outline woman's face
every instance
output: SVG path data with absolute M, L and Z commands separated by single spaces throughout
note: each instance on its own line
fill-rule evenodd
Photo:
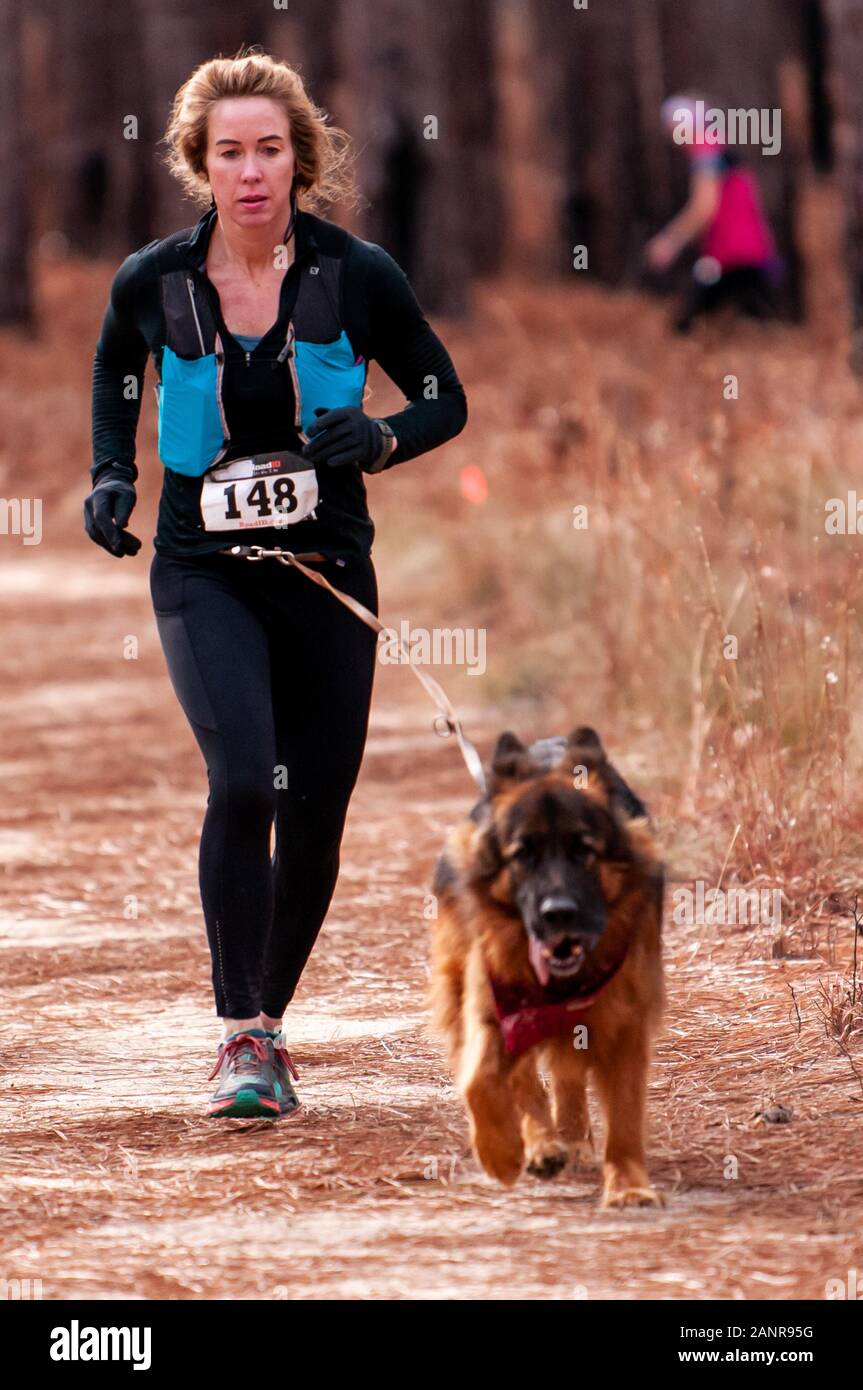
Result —
M 290 193 L 295 170 L 288 118 L 281 105 L 266 97 L 235 97 L 219 100 L 211 110 L 208 126 L 208 140 L 205 161 L 210 184 L 221 219 L 227 218 L 243 228 L 265 227 L 272 221 L 284 226 L 290 215 Z

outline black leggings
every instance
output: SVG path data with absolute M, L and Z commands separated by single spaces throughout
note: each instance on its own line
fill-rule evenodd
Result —
M 703 314 L 710 314 L 729 302 L 747 316 L 760 319 L 774 317 L 776 310 L 772 287 L 767 274 L 759 267 L 736 267 L 725 271 L 715 283 L 703 284 L 693 280 L 688 290 L 674 326 L 678 333 L 688 333 L 696 318 Z
M 366 742 L 378 635 L 323 587 L 276 559 L 253 561 L 227 555 L 176 558 L 154 554 L 150 571 L 151 596 L 170 678 L 208 766 L 209 791 L 200 844 L 199 881 L 211 957 L 216 1010 L 219 1017 L 250 1018 L 262 1011 L 278 1019 L 293 995 L 325 917 L 338 878 L 340 841 Z M 369 558 L 308 563 L 333 584 L 378 614 L 377 575 Z M 275 822 L 275 854 L 269 850 Z

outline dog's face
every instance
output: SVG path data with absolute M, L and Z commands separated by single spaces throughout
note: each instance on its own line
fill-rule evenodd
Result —
M 586 755 L 585 745 L 568 743 L 559 768 L 542 767 L 512 735 L 503 735 L 493 759 L 490 794 L 474 847 L 474 882 L 483 885 L 490 898 L 518 917 L 526 935 L 529 961 L 541 985 L 570 983 L 577 976 L 607 930 L 609 912 L 635 854 L 601 771 L 604 755 L 598 742 L 586 764 L 591 775 L 585 790 L 572 786 L 570 752 Z
M 528 936 L 530 962 L 541 984 L 574 976 L 605 930 L 609 918 L 599 868 L 612 855 L 619 858 L 620 848 L 608 813 L 585 795 L 545 777 L 519 794 L 503 816 L 500 856 L 506 875 L 508 896 L 518 910 Z

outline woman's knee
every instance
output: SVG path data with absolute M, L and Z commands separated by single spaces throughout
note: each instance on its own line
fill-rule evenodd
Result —
M 302 845 L 311 852 L 318 854 L 337 848 L 343 836 L 353 785 L 279 799 L 276 811 L 277 832 L 290 841 Z
M 210 792 L 209 803 L 231 818 L 242 823 L 270 823 L 275 813 L 277 802 L 275 775 L 270 769 L 255 769 L 247 767 L 240 769 L 210 769 Z

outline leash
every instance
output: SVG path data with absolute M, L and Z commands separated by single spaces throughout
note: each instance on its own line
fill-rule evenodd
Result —
M 432 726 L 436 734 L 445 738 L 455 734 L 468 772 L 482 796 L 486 796 L 487 784 L 482 762 L 474 745 L 464 732 L 461 723 L 442 687 L 415 664 L 402 638 L 398 636 L 399 645 L 411 669 L 440 711 L 433 721 Z M 366 607 L 353 597 L 336 588 L 321 574 L 308 568 L 291 552 L 280 548 L 266 549 L 259 545 L 237 545 L 227 548 L 225 552 L 254 561 L 271 557 L 297 569 L 330 592 L 368 626 L 378 633 L 385 630 L 384 624 Z

